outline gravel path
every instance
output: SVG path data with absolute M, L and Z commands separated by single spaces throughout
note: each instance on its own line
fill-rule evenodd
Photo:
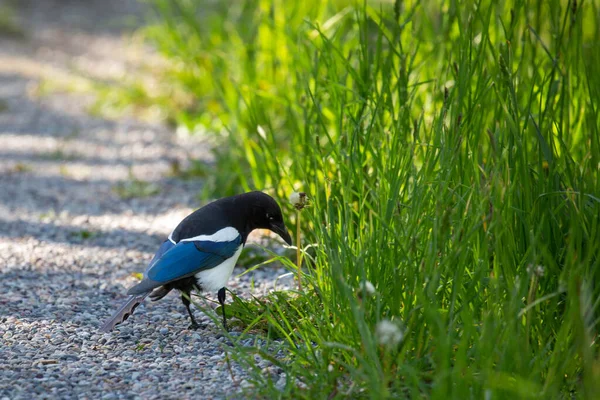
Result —
M 199 205 L 196 196 L 201 187 L 200 181 L 182 181 L 167 176 L 172 161 L 184 162 L 191 157 L 208 159 L 208 148 L 198 141 L 178 138 L 164 127 L 130 119 L 108 120 L 92 116 L 86 111 L 92 100 L 88 94 L 53 93 L 39 97 L 40 85 L 50 80 L 76 80 L 81 70 L 94 79 L 116 79 L 134 70 L 142 52 L 128 44 L 126 32 L 145 11 L 135 0 L 21 0 L 16 3 L 24 38 L 0 36 L 0 283 L 0 399 L 61 398 L 222 398 L 238 394 L 244 377 L 235 364 L 233 380 L 225 363 L 220 329 L 197 309 L 196 314 L 208 327 L 196 332 L 187 330 L 188 321 L 178 295 L 173 293 L 158 303 L 146 302 L 119 330 L 109 334 L 98 334 L 98 326 L 120 305 L 127 288 L 135 284 L 134 272 L 142 271 L 159 244 L 178 221 Z M 228 288 L 240 294 L 250 292 L 250 278 L 259 283 L 253 294 L 270 289 L 281 270 L 267 269 L 232 280 Z M 115 185 L 132 180 L 130 174 L 156 185 L 161 192 L 151 197 L 124 200 L 115 194 Z

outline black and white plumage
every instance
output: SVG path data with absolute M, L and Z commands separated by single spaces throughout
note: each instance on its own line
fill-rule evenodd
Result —
M 104 332 L 108 332 L 131 315 L 137 306 L 148 296 L 154 301 L 161 299 L 173 289 L 179 290 L 182 294 L 181 298 L 192 321 L 190 328 L 194 329 L 198 327 L 190 308 L 189 294 L 195 289 L 211 292 L 218 291 L 218 299 L 222 306 L 223 314 L 223 323 L 226 324 L 225 309 L 225 287 L 251 231 L 258 228 L 269 229 L 277 234 L 287 243 L 291 245 L 291 238 L 284 224 L 280 207 L 274 199 L 261 192 L 250 192 L 215 201 L 197 210 L 182 220 L 160 247 L 146 269 L 143 281 L 128 290 L 130 298 L 100 329 Z

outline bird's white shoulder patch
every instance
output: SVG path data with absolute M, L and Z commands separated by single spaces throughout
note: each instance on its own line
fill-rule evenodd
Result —
M 183 239 L 179 242 L 192 241 L 201 241 L 224 242 L 229 242 L 237 239 L 240 235 L 236 228 L 231 227 L 227 227 L 218 231 L 211 235 L 201 235 L 189 238 Z

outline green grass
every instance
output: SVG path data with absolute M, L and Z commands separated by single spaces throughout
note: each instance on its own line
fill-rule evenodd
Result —
M 306 253 L 302 293 L 275 293 L 267 298 L 235 303 L 235 312 L 249 332 L 267 332 L 268 346 L 243 348 L 238 340 L 229 354 L 251 372 L 254 386 L 247 395 L 292 398 L 596 398 L 600 392 L 599 317 L 600 283 L 600 22 L 598 2 L 532 1 L 403 2 L 367 4 L 330 0 L 296 2 L 253 0 L 226 2 L 153 0 L 158 17 L 145 34 L 172 63 L 171 84 L 194 98 L 193 105 L 171 116 L 191 131 L 211 131 L 221 140 L 207 194 L 213 197 L 256 188 L 270 192 L 282 202 L 290 228 L 295 232 L 293 207 L 284 200 L 294 190 L 307 191 L 312 205 L 302 211 L 303 245 L 314 244 Z M 403 339 L 396 347 L 380 343 L 375 326 L 388 319 L 402 329 Z M 256 366 L 255 354 L 271 360 L 288 374 L 285 388 L 275 387 L 276 379 Z M 372 297 L 357 289 L 368 279 L 377 289 Z M 294 262 L 280 258 L 291 271 Z
M 129 180 L 117 183 L 113 188 L 113 192 L 122 199 L 127 199 L 151 197 L 160 193 L 161 189 L 156 183 L 149 182 L 136 178 L 131 169 L 129 170 Z
M 69 234 L 70 238 L 74 240 L 80 241 L 89 240 L 95 238 L 101 234 L 98 232 L 91 231 L 87 230 L 80 230 L 78 231 L 74 231 Z
M 26 36 L 22 26 L 20 22 L 15 9 L 15 5 L 13 1 L 9 1 L 4 4 L 4 2 L 0 3 L 0 36 L 18 38 L 23 38 Z

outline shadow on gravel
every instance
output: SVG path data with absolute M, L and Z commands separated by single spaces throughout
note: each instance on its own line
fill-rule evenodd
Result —
M 85 215 L 96 216 L 111 213 L 119 214 L 131 209 L 130 205 L 111 193 L 112 188 L 115 183 L 107 180 L 83 181 L 62 176 L 39 176 L 32 173 L 14 173 L 0 175 L 0 185 L 4 184 L 6 197 L 13 198 L 15 202 L 10 201 L 11 208 L 19 210 L 25 210 L 41 217 L 66 212 L 73 216 Z
M 98 313 L 98 303 L 105 305 L 106 311 L 100 311 L 100 315 L 108 314 L 108 310 L 124 298 L 125 288 L 120 285 L 111 285 L 107 287 L 102 276 L 91 273 L 74 272 L 70 271 L 63 272 L 28 270 L 13 271 L 5 272 L 0 272 L 0 281 L 9 283 L 4 287 L 4 293 L 0 300 L 0 316 L 19 316 L 19 318 L 46 319 L 54 319 L 58 321 L 72 321 L 85 312 Z M 97 326 L 99 320 L 94 317 L 89 325 Z
M 76 139 L 92 145 L 101 145 L 107 148 L 120 148 L 123 144 L 107 139 L 111 136 L 93 134 L 100 132 L 113 131 L 119 128 L 138 133 L 157 130 L 155 124 L 134 120 L 118 123 L 110 119 L 84 114 L 74 115 L 44 106 L 40 100 L 45 99 L 42 94 L 39 99 L 29 94 L 27 87 L 33 78 L 20 74 L 0 72 L 0 100 L 2 104 L 0 111 L 0 140 L 2 135 L 27 135 L 52 138 L 67 141 L 71 139 Z M 164 141 L 166 143 L 170 142 L 167 136 L 157 134 L 143 140 L 147 144 Z M 0 62 L 2 62 L 2 52 L 0 47 Z
M 66 271 L 13 270 L 6 272 L 0 272 L 0 282 L 5 282 L 3 289 L 3 294 L 0 298 L 0 323 L 4 323 L 4 317 L 16 317 L 29 322 L 45 320 L 57 323 L 69 323 L 97 331 L 104 320 L 108 318 L 127 298 L 126 292 L 131 285 L 124 285 L 116 283 L 117 279 L 111 274 L 97 274 L 88 272 Z M 177 295 L 171 292 L 165 301 L 158 303 L 145 302 L 138 309 L 136 313 L 138 317 L 146 313 L 148 304 L 165 309 L 165 314 L 182 311 Z M 182 312 L 181 319 L 185 323 L 185 317 Z M 174 323 L 179 323 L 177 318 L 173 318 Z M 128 272 L 122 271 L 127 275 L 135 271 Z M 119 334 L 118 329 L 114 334 Z
M 149 215 L 153 218 L 178 207 L 194 207 L 198 204 L 180 197 L 186 194 L 195 194 L 199 192 L 203 183 L 199 181 L 183 181 L 167 177 L 150 182 L 158 188 L 159 192 L 153 195 L 125 199 L 118 196 L 115 191 L 118 182 L 102 179 L 97 179 L 90 181 L 84 181 L 64 176 L 39 176 L 32 172 L 9 173 L 0 174 L 0 185 L 4 193 L 0 197 L 0 218 L 2 218 L 1 211 L 3 207 L 13 213 L 26 211 L 31 215 L 37 216 L 41 219 L 67 212 L 71 218 L 89 216 L 100 216 L 108 214 L 115 214 L 134 215 L 138 217 Z
M 113 0 L 20 0 L 10 3 L 18 12 L 22 24 L 27 28 L 67 30 L 78 31 L 95 34 L 118 36 L 139 26 L 141 18 L 144 17 L 142 5 L 135 1 Z
M 53 243 L 61 243 L 87 246 L 92 247 L 136 249 L 135 250 L 152 252 L 158 249 L 165 237 L 160 235 L 154 235 L 132 230 L 119 228 L 108 230 L 98 230 L 90 227 L 71 225 L 56 225 L 52 223 L 21 221 L 23 220 L 12 221 L 8 221 L 0 219 L 0 238 L 11 238 L 16 239 L 32 237 L 44 242 Z M 16 235 L 12 232 L 18 232 Z
M 60 162 L 67 166 L 71 163 L 84 164 L 91 167 L 106 166 L 122 166 L 126 167 L 151 165 L 156 164 L 156 159 L 134 160 L 130 159 L 126 160 L 115 157 L 111 158 L 80 155 L 59 149 L 35 154 L 31 154 L 12 152 L 5 152 L 0 149 L 0 160 L 6 161 L 21 162 L 35 161 L 37 163 L 44 162 L 53 163 Z
M 0 73 L 0 97 L 3 103 L 3 108 L 0 112 L 0 136 L 5 134 L 16 135 L 29 135 L 65 139 L 77 137 L 84 127 L 87 131 L 101 130 L 110 130 L 116 128 L 116 123 L 107 119 L 97 118 L 91 118 L 88 114 L 77 117 L 48 108 L 38 102 L 35 98 L 31 99 L 28 93 L 28 86 L 33 79 L 24 74 Z M 96 139 L 98 144 L 107 145 L 106 141 Z

